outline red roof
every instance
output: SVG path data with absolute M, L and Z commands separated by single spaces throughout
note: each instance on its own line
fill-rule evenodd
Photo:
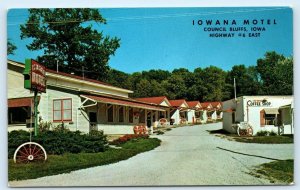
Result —
M 216 108 L 218 105 L 222 106 L 222 102 L 210 102 L 213 107 Z
M 169 100 L 170 103 L 172 107 L 179 107 L 183 104 L 187 102 L 183 99 L 178 99 L 180 100 Z
M 212 106 L 210 102 L 202 102 L 201 105 L 203 109 L 207 109 L 207 108 L 210 104 Z
M 148 97 L 140 98 L 136 98 L 134 99 L 139 101 L 151 103 L 158 104 L 158 105 L 162 103 L 166 98 L 167 101 L 167 97 L 165 96 L 162 96 L 158 97 Z
M 31 100 L 33 105 L 33 100 L 32 102 L 33 97 L 25 97 L 27 98 L 22 98 L 8 99 L 8 106 L 9 108 L 20 107 L 31 107 Z M 41 97 L 38 97 L 38 101 L 40 98 Z
M 118 98 L 120 99 L 108 97 L 103 96 L 87 95 L 82 95 L 84 96 L 94 100 L 98 102 L 113 104 L 118 105 L 128 106 L 140 108 L 147 109 L 163 111 L 165 111 L 165 110 L 158 106 L 151 105 L 128 98 Z
M 199 103 L 201 108 L 201 105 L 199 101 L 187 101 L 187 103 L 190 108 L 193 108 L 196 107 Z
M 222 104 L 222 102 L 202 102 L 201 104 L 203 109 L 208 109 L 206 108 L 210 105 L 213 107 L 210 109 L 216 108 L 216 109 L 220 109 L 222 106 Z M 218 104 L 219 105 L 221 106 L 220 108 L 217 108 Z

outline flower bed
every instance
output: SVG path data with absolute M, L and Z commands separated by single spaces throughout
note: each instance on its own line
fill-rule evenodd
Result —
M 149 135 L 145 134 L 127 134 L 123 136 L 118 138 L 118 139 L 115 140 L 110 143 L 111 144 L 115 145 L 119 145 L 124 143 L 133 139 L 137 139 L 141 138 L 145 139 L 149 138 Z

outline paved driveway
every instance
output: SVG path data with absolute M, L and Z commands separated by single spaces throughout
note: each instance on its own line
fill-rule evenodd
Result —
M 22 181 L 16 181 L 10 182 L 10 186 L 126 186 L 159 185 L 250 185 L 271 184 L 268 180 L 260 178 L 256 178 L 248 174 L 252 167 L 263 163 L 273 161 L 267 158 L 282 159 L 289 159 L 293 158 L 293 144 L 279 144 L 275 145 L 259 144 L 248 144 L 231 141 L 209 134 L 207 130 L 221 129 L 221 123 L 196 126 L 175 128 L 162 135 L 156 136 L 162 140 L 161 146 L 151 151 L 139 154 L 127 160 L 112 164 L 80 170 L 66 174 L 44 177 L 37 179 Z M 233 152 L 239 152 L 250 155 L 237 154 Z

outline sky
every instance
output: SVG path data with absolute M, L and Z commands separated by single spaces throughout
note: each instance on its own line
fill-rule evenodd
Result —
M 286 56 L 293 56 L 292 13 L 292 9 L 285 7 L 242 7 L 240 8 L 120 8 L 111 8 L 99 9 L 101 14 L 107 21 L 106 25 L 92 23 L 94 28 L 111 37 L 116 37 L 121 39 L 121 44 L 114 56 L 110 56 L 109 67 L 128 73 L 130 73 L 153 69 L 160 69 L 172 71 L 177 68 L 186 68 L 191 71 L 199 67 L 203 68 L 213 65 L 228 71 L 235 65 L 244 64 L 247 66 L 256 65 L 257 59 L 262 58 L 267 51 L 275 51 Z M 221 27 L 215 24 L 211 26 L 201 25 L 197 25 L 197 20 L 202 20 L 204 24 L 206 20 L 218 21 L 223 22 L 223 20 L 236 21 L 238 25 L 227 25 L 227 32 L 212 32 L 215 33 L 233 33 L 228 31 L 230 27 L 245 27 L 242 23 L 244 19 L 254 20 L 269 19 L 273 22 L 275 20 L 276 24 L 267 25 L 257 24 L 256 27 L 265 27 L 266 31 L 261 32 L 259 37 L 238 37 L 239 32 L 233 32 L 236 37 L 209 37 L 209 32 L 203 31 L 205 27 Z M 29 12 L 25 9 L 12 9 L 8 12 L 7 21 L 7 32 L 8 38 L 19 48 L 15 51 L 15 55 L 9 55 L 8 58 L 20 62 L 24 62 L 25 58 L 30 58 L 35 59 L 38 55 L 42 55 L 43 51 L 30 52 L 25 46 L 30 43 L 32 39 L 20 39 L 20 24 L 25 24 Z M 251 23 L 247 28 L 248 32 L 243 34 L 252 33 L 249 28 L 255 26 Z M 193 19 L 196 23 L 193 26 Z

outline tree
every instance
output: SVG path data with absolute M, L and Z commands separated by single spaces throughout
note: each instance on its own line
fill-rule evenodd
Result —
M 203 82 L 203 84 L 207 90 L 206 89 L 206 94 L 203 94 L 203 101 L 221 101 L 225 99 L 229 99 L 228 94 L 226 91 L 226 81 L 225 83 L 226 76 L 226 72 L 219 68 L 214 66 L 210 66 L 210 67 L 205 68 L 202 73 L 201 79 Z
M 8 39 L 7 44 L 7 55 L 14 55 L 14 51 L 18 48 Z
M 106 82 L 110 84 L 121 88 L 132 89 L 131 83 L 129 79 L 129 74 L 114 69 L 110 69 L 108 73 L 108 77 L 106 81 Z
M 136 88 L 134 95 L 134 97 L 150 97 L 166 95 L 166 92 L 160 83 L 159 83 L 155 80 L 148 81 L 147 79 L 142 79 L 138 82 L 140 83 L 137 83 Z
M 292 58 L 288 58 L 273 51 L 274 52 L 266 52 L 265 57 L 257 60 L 257 70 L 261 79 L 262 82 L 263 94 L 268 95 L 289 95 L 293 94 L 293 60 Z
M 231 93 L 230 94 L 231 98 L 235 97 L 234 96 L 234 87 L 233 85 L 234 81 L 234 77 L 236 80 L 236 89 L 237 97 L 241 96 L 250 95 L 258 95 L 261 87 L 259 82 L 258 81 L 255 67 L 250 67 L 248 68 L 244 65 L 237 65 L 233 66 L 231 71 L 229 71 L 227 77 L 226 81 L 229 86 L 228 86 Z
M 40 50 L 44 50 L 44 55 L 37 57 L 37 61 L 52 69 L 56 69 L 56 63 L 58 62 L 60 71 L 69 72 L 73 72 L 77 75 L 82 75 L 82 66 L 86 72 L 85 76 L 95 79 L 102 80 L 106 79 L 108 70 L 109 70 L 108 63 L 110 55 L 114 55 L 115 51 L 119 47 L 120 39 L 104 36 L 103 33 L 93 29 L 93 23 L 106 24 L 106 20 L 101 16 L 100 12 L 96 9 L 80 8 L 82 9 L 65 9 L 60 8 L 56 9 L 29 9 L 29 17 L 26 24 L 20 26 L 21 32 L 21 39 L 28 38 L 32 38 L 33 40 L 31 44 L 27 45 L 28 49 L 33 51 Z
M 187 92 L 187 88 L 186 88 L 184 79 L 179 75 L 175 75 L 173 74 L 166 80 L 162 82 L 162 85 L 165 90 L 166 91 L 168 95 L 167 96 L 171 99 L 178 99 L 185 98 L 186 92 Z

